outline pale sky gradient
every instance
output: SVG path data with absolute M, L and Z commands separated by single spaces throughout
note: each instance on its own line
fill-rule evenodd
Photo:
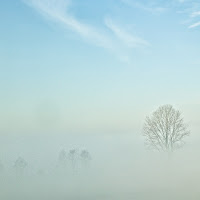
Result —
M 139 134 L 145 117 L 159 106 L 163 104 L 171 104 L 182 111 L 193 131 L 198 133 L 200 121 L 200 81 L 199 77 L 200 71 L 200 2 L 195 0 L 168 0 L 164 1 L 154 0 L 103 0 L 99 1 L 89 0 L 18 0 L 14 1 L 0 1 L 0 36 L 1 40 L 0 51 L 0 134 L 9 134 L 52 132 L 106 134 L 115 133 L 123 134 L 128 133 Z

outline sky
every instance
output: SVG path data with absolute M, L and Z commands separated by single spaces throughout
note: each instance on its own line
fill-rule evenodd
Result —
M 0 51 L 0 135 L 15 134 L 34 134 L 62 132 L 66 134 L 131 134 L 136 135 L 140 134 L 145 117 L 162 104 L 171 104 L 182 111 L 186 120 L 190 125 L 194 133 L 198 133 L 200 114 L 200 81 L 199 77 L 200 71 L 200 2 L 195 0 L 167 0 L 163 1 L 155 0 L 103 0 L 99 1 L 89 0 L 12 0 L 0 2 L 0 36 L 1 40 Z

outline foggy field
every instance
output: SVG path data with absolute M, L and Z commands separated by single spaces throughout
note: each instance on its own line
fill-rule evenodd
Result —
M 175 200 L 197 199 L 200 197 L 199 188 L 199 181 L 200 177 L 199 172 L 199 159 L 197 154 L 191 153 L 189 148 L 179 151 L 169 158 L 167 154 L 143 150 L 143 143 L 140 144 L 138 139 L 128 135 L 126 136 L 116 136 L 114 140 L 107 137 L 103 138 L 99 137 L 95 138 L 87 136 L 84 136 L 87 141 L 91 141 L 85 145 L 87 145 L 92 158 L 87 166 L 83 167 L 79 161 L 74 169 L 70 167 L 70 161 L 66 161 L 66 165 L 62 165 L 59 160 L 60 148 L 53 154 L 48 153 L 53 151 L 46 145 L 45 152 L 39 153 L 45 138 L 38 144 L 38 148 L 30 150 L 32 147 L 25 149 L 19 144 L 13 142 L 13 151 L 17 152 L 21 151 L 23 156 L 27 163 L 27 165 L 22 175 L 16 174 L 14 167 L 14 161 L 12 157 L 7 156 L 5 160 L 4 171 L 1 172 L 0 179 L 0 189 L 1 187 L 0 199 L 11 200 L 23 200 L 27 199 L 40 200 L 63 200 L 65 199 L 76 200 L 166 200 L 170 199 Z M 64 136 L 56 135 L 61 140 L 49 138 L 49 143 L 53 143 L 59 147 L 63 140 Z M 70 139 L 72 143 L 79 140 L 81 141 L 83 136 L 66 138 L 66 142 Z M 34 143 L 34 140 L 28 141 L 29 136 L 23 138 L 27 138 L 26 143 Z M 2 145 L 2 149 L 7 150 L 7 144 Z M 95 148 L 95 142 L 99 144 Z M 69 146 L 68 141 L 65 146 Z M 34 156 L 38 154 L 38 159 Z M 29 154 L 22 153 L 27 151 Z M 46 158 L 42 157 L 46 154 Z
M 0 0 L 0 200 L 200 200 L 200 0 Z
M 92 175 L 71 177 L 72 176 L 63 176 L 62 178 L 54 177 L 42 177 L 37 178 L 29 177 L 24 177 L 19 180 L 13 178 L 9 179 L 1 178 L 1 199 L 34 199 L 73 199 L 95 199 L 100 200 L 113 199 L 117 199 L 121 200 L 126 199 L 136 199 L 140 200 L 153 199 L 159 200 L 170 199 L 199 199 L 199 189 L 198 187 L 199 179 L 191 173 L 183 171 L 181 174 L 177 173 L 162 171 L 163 175 L 153 169 L 152 171 L 148 171 L 149 174 L 145 174 L 144 171 L 137 171 L 137 176 L 135 173 L 131 174 L 131 173 L 119 176 L 119 174 L 104 174 L 98 173 L 98 175 Z

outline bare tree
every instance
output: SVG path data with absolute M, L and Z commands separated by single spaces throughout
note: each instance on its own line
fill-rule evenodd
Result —
M 92 159 L 90 153 L 86 150 L 82 150 L 80 155 L 82 167 L 87 168 L 89 165 L 89 163 L 91 160 Z
M 66 165 L 67 157 L 66 151 L 64 149 L 60 151 L 58 160 L 60 165 L 62 165 L 62 166 Z
M 68 154 L 68 158 L 71 164 L 72 169 L 75 170 L 77 166 L 78 151 L 79 150 L 73 149 L 71 150 L 70 150 Z
M 14 166 L 14 168 L 16 172 L 17 175 L 23 175 L 24 171 L 27 166 L 27 162 L 21 157 L 20 157 L 15 161 Z
M 0 173 L 1 175 L 4 171 L 4 166 L 1 162 L 0 160 Z
M 183 139 L 190 134 L 190 130 L 189 132 L 187 126 L 184 122 L 184 120 L 181 114 L 181 112 L 175 109 L 170 105 L 165 105 L 160 107 L 154 112 L 153 112 L 152 116 L 146 118 L 143 130 L 143 133 L 146 139 L 146 145 L 150 147 L 157 150 L 162 151 L 172 152 L 176 149 L 182 146 L 184 143 Z
M 64 175 L 66 173 L 67 167 L 67 154 L 65 150 L 64 149 L 60 151 L 58 158 L 57 172 L 60 173 L 62 174 L 60 175 Z

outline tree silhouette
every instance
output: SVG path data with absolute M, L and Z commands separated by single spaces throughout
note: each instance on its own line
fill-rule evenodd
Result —
M 72 169 L 75 170 L 76 168 L 78 156 L 78 151 L 75 149 L 71 149 L 73 150 L 70 150 L 68 154 L 68 158 L 71 164 Z
M 190 134 L 190 131 L 188 131 L 187 126 L 184 122 L 184 120 L 180 112 L 172 107 L 171 105 L 166 105 L 159 107 L 150 117 L 146 117 L 144 126 L 143 131 L 143 133 L 146 139 L 146 142 L 147 146 L 157 150 L 162 151 L 172 152 L 176 149 L 182 147 L 184 143 L 183 139 Z
M 27 166 L 27 162 L 21 157 L 20 157 L 15 161 L 14 166 L 14 168 L 16 172 L 17 175 L 23 175 L 24 171 Z
M 66 164 L 67 159 L 67 155 L 65 150 L 64 149 L 60 151 L 62 152 L 59 153 L 59 159 L 58 157 L 59 164 L 63 166 L 64 165 Z
M 86 150 L 82 150 L 80 155 L 81 161 L 83 167 L 88 167 L 90 160 L 91 162 L 91 157 L 90 153 Z
M 0 173 L 1 175 L 4 171 L 4 166 L 0 160 Z

